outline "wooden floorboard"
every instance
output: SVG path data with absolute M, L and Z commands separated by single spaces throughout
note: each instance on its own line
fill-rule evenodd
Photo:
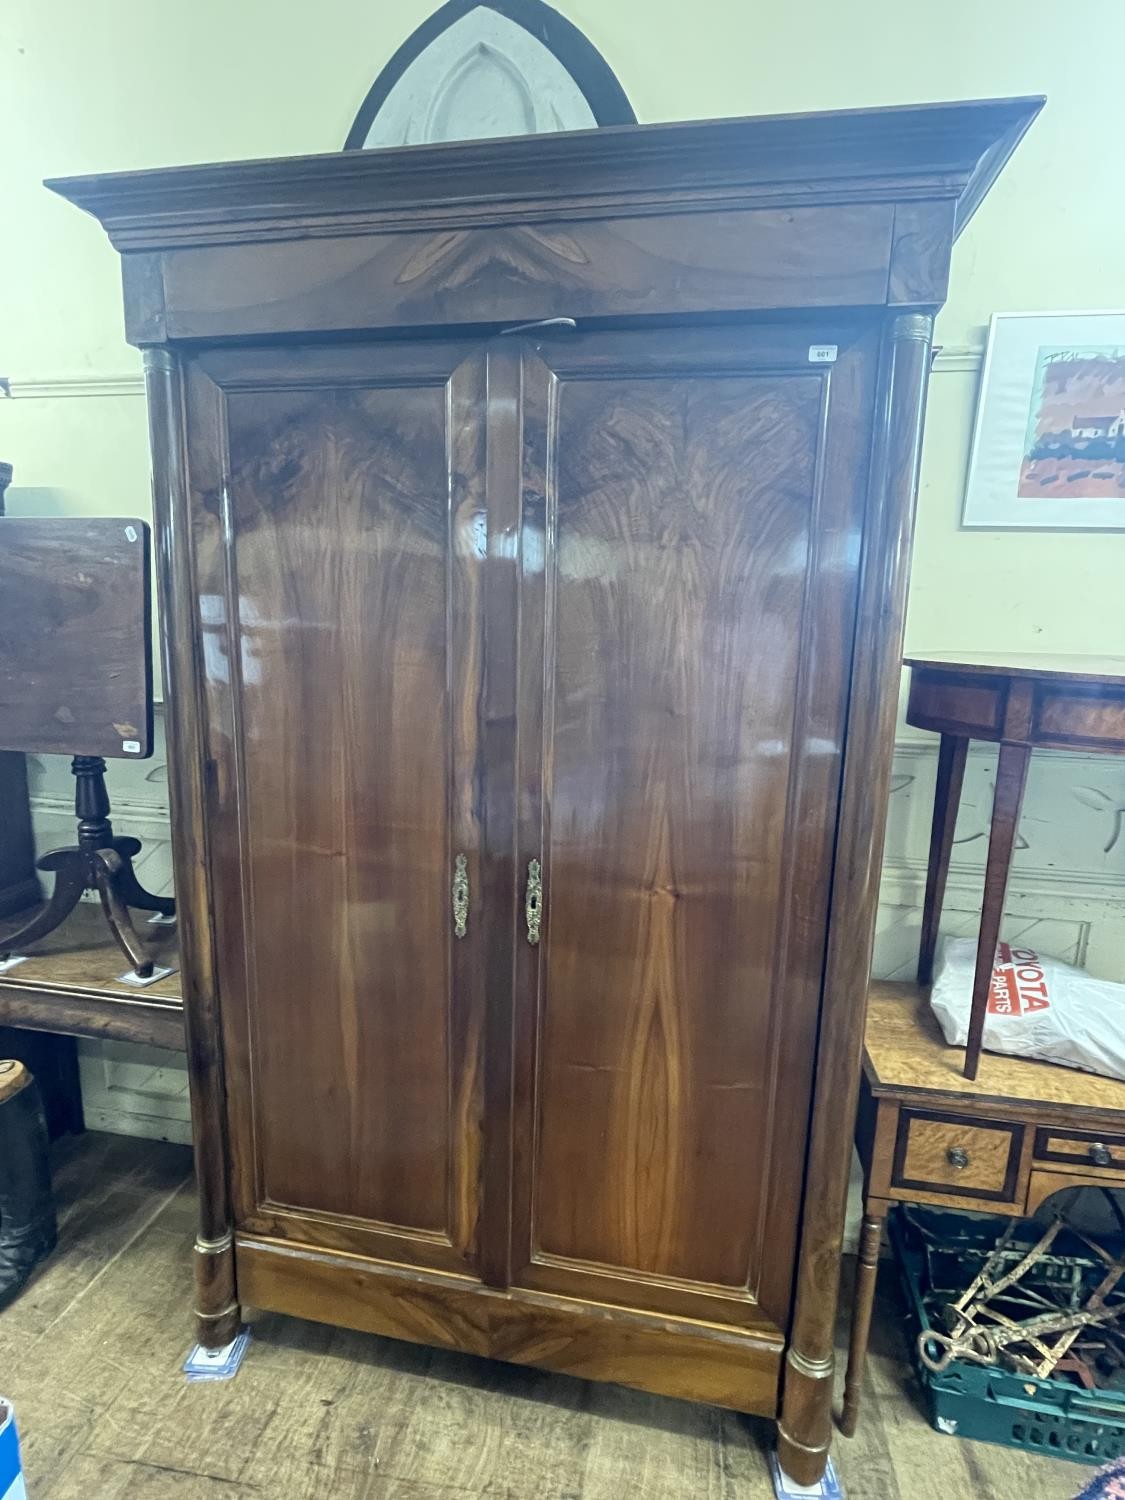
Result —
M 189 1155 L 179 1146 L 90 1134 L 59 1149 L 56 1176 L 62 1223 L 61 1248 L 19 1299 L 0 1315 L 0 1391 L 15 1401 L 33 1500 L 323 1500 L 755 1500 L 773 1495 L 765 1462 L 771 1424 L 710 1408 L 264 1314 L 255 1318 L 255 1339 L 241 1374 L 231 1383 L 187 1386 L 179 1367 L 187 1351 L 192 1200 Z M 900 1311 L 890 1274 L 882 1276 L 859 1434 L 834 1446 L 850 1500 L 1069 1500 L 1086 1472 L 1080 1467 L 936 1434 L 921 1416 L 906 1368 Z

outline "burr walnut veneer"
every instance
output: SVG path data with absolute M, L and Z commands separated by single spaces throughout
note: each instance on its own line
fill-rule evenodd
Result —
M 651 127 L 97 177 L 51 185 L 98 216 L 123 254 L 128 336 L 146 349 L 154 458 L 184 986 L 202 1211 L 197 1292 L 202 1337 L 221 1344 L 238 1324 L 237 1301 L 780 1417 L 784 1466 L 808 1483 L 822 1471 L 828 1446 L 833 1309 L 895 706 L 907 557 L 933 313 L 945 297 L 951 243 L 1038 109 L 1030 100 Z

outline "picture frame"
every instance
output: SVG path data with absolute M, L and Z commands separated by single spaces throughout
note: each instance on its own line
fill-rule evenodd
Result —
M 1088 530 L 1125 530 L 1125 311 L 998 313 L 991 318 L 980 386 L 962 518 L 964 528 Z

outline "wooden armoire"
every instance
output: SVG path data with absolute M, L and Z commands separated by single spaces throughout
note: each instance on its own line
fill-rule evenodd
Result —
M 178 885 L 201 1208 L 196 1308 L 205 1342 L 227 1341 L 247 1304 L 779 1417 L 784 1467 L 810 1483 L 828 1449 L 832 1324 L 896 701 L 908 553 L 933 316 L 946 294 L 951 245 L 1041 104 L 1018 100 L 665 125 L 89 177 L 50 185 L 98 217 L 123 255 L 128 338 L 145 349 L 153 447 Z

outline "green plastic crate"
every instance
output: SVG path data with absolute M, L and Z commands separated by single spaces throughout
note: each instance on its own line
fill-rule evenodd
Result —
M 917 1354 L 917 1334 L 934 1326 L 923 1303 L 927 1271 L 926 1254 L 900 1207 L 889 1214 L 889 1235 L 908 1308 L 909 1335 L 913 1365 L 924 1394 L 931 1424 L 940 1431 L 1092 1465 L 1102 1464 L 1125 1453 L 1125 1393 L 1106 1391 L 1089 1392 L 1065 1379 L 1039 1379 L 957 1360 L 939 1375 L 925 1368 Z M 911 1214 L 939 1236 L 945 1227 L 963 1237 L 968 1232 L 983 1243 L 993 1244 L 1009 1221 L 994 1216 L 965 1216 L 944 1211 L 911 1208 Z M 1042 1232 L 1041 1224 L 1032 1231 L 1032 1241 Z

